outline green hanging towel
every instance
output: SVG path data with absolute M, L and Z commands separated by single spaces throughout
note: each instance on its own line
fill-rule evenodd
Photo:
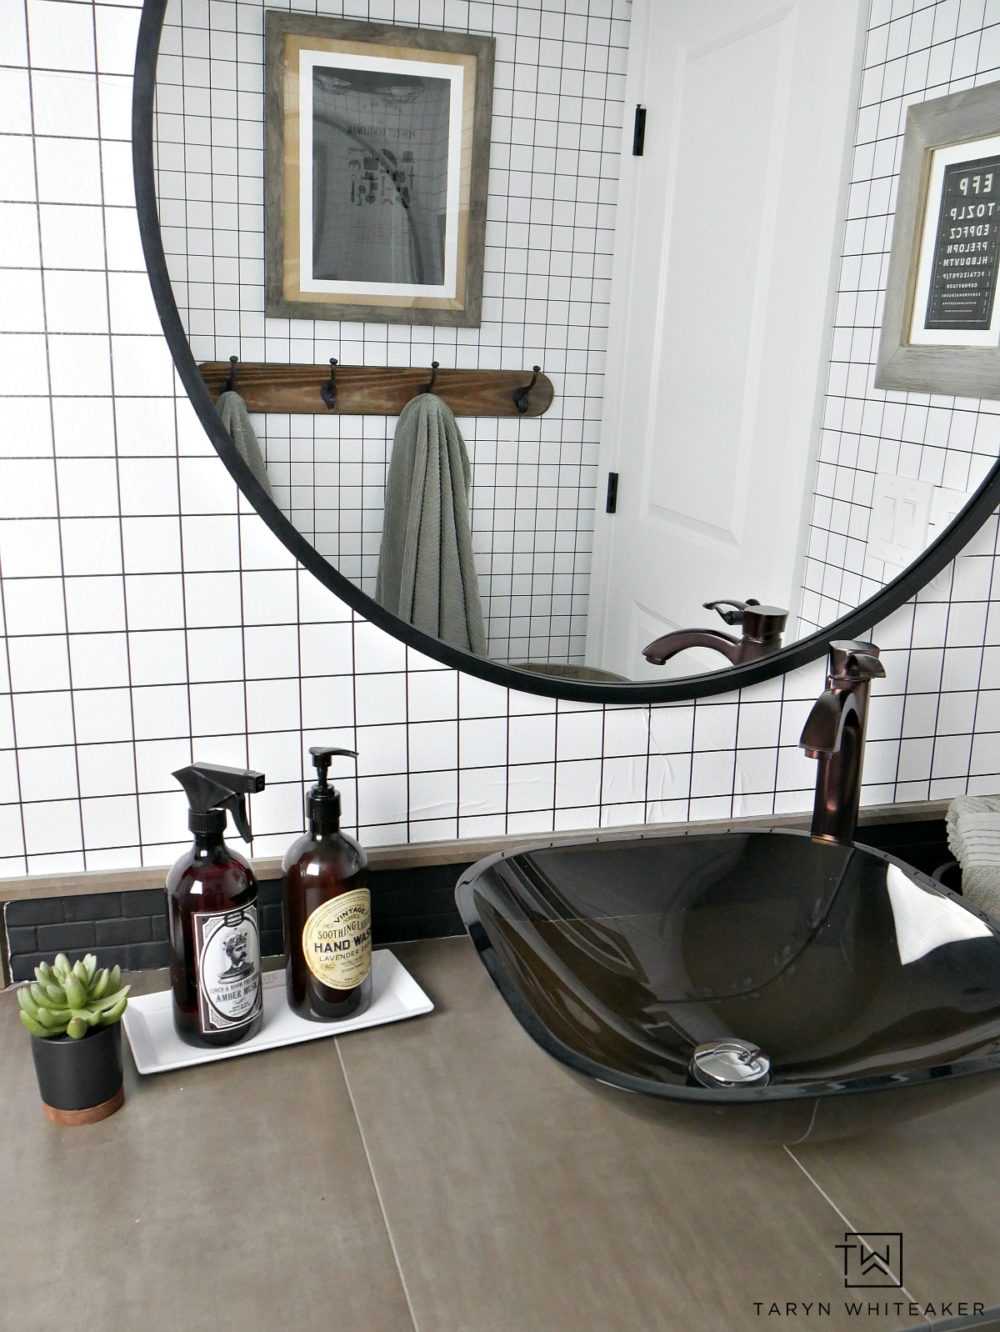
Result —
M 451 410 L 438 396 L 424 392 L 409 401 L 398 418 L 386 487 L 383 529 L 375 600 L 405 621 L 448 644 L 482 655 L 486 646 L 478 579 L 474 565 L 469 515 L 470 465 L 466 447 Z
M 221 394 L 215 406 L 224 427 L 230 435 L 239 454 L 268 496 L 273 498 L 261 449 L 251 423 L 245 402 L 238 392 L 229 389 Z

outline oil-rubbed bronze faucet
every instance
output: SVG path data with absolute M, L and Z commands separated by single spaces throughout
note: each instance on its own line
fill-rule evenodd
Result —
M 807 756 L 819 759 L 811 835 L 844 842 L 853 842 L 858 816 L 867 711 L 871 679 L 886 676 L 877 645 L 869 642 L 843 640 L 830 643 L 827 688 L 814 704 L 802 732 L 800 743 Z
M 677 630 L 662 636 L 643 649 L 643 655 L 651 664 L 660 665 L 684 649 L 691 647 L 707 647 L 722 653 L 734 665 L 768 656 L 780 649 L 789 611 L 781 608 L 761 605 L 752 598 L 745 602 L 725 600 L 702 603 L 706 609 L 715 609 L 727 624 L 741 626 L 743 632 L 740 640 L 721 631 L 709 629 L 689 629 Z M 733 607 L 728 612 L 723 606 Z

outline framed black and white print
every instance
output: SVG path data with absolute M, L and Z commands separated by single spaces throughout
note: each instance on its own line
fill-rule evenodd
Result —
M 907 117 L 875 385 L 879 388 L 929 392 L 966 397 L 1000 398 L 1000 81 L 910 106 Z
M 495 40 L 485 37 L 266 11 L 265 185 L 266 314 L 277 317 L 476 326 L 480 324 Z

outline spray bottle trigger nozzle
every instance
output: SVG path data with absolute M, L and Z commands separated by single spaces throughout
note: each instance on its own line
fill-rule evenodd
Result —
M 228 810 L 242 839 L 247 842 L 251 842 L 251 833 L 249 825 L 246 798 L 244 794 L 235 794 L 223 803 L 223 807 Z

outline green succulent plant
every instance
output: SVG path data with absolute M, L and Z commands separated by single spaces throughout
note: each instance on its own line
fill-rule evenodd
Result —
M 79 1040 L 93 1027 L 110 1025 L 119 1020 L 125 1010 L 129 986 L 120 987 L 121 970 L 118 965 L 98 971 L 96 957 L 91 954 L 71 964 L 65 954 L 59 953 L 51 965 L 44 962 L 35 967 L 36 980 L 17 989 L 21 1021 L 34 1036 L 49 1038 L 65 1034 Z

